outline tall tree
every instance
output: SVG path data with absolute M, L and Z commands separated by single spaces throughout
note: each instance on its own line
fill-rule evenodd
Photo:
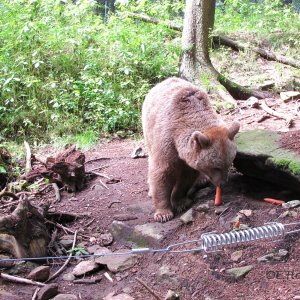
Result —
M 209 36 L 214 24 L 215 8 L 216 0 L 186 0 L 186 5 L 182 38 L 182 48 L 183 52 L 180 69 L 180 75 L 184 78 L 201 86 L 208 91 L 215 93 L 227 102 L 234 104 L 235 102 L 234 98 L 241 99 L 246 99 L 252 95 L 253 95 L 259 98 L 264 98 L 269 95 L 265 92 L 251 90 L 236 84 L 227 79 L 216 70 L 212 64 L 209 55 L 209 46 L 211 43 Z

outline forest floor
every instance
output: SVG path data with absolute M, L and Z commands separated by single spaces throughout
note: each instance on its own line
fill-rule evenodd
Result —
M 113 280 L 112 283 L 104 277 L 98 284 L 76 284 L 62 279 L 63 275 L 72 271 L 78 261 L 72 261 L 56 281 L 60 292 L 77 295 L 78 299 L 91 300 L 101 299 L 111 293 L 119 294 L 125 292 L 135 299 L 155 299 L 135 278 L 140 278 L 163 299 L 169 289 L 177 292 L 181 299 L 190 300 L 195 299 L 300 299 L 300 235 L 294 234 L 272 242 L 256 242 L 246 245 L 227 247 L 221 251 L 210 253 L 203 252 L 180 254 L 142 254 L 138 256 L 136 266 L 119 273 L 109 273 Z M 132 220 L 123 221 L 130 226 L 153 223 L 153 204 L 148 196 L 147 177 L 147 158 L 131 159 L 131 153 L 137 146 L 144 145 L 138 140 L 124 140 L 117 137 L 101 142 L 84 153 L 87 161 L 92 161 L 86 164 L 86 171 L 102 167 L 101 172 L 113 180 L 97 177 L 88 181 L 84 189 L 76 194 L 62 193 L 62 200 L 52 205 L 50 210 L 71 212 L 82 216 L 75 221 L 63 225 L 72 230 L 80 230 L 88 239 L 79 238 L 79 242 L 85 249 L 99 243 L 99 236 L 110 231 L 112 222 L 121 215 L 136 217 Z M 251 210 L 251 215 L 241 217 L 241 223 L 251 226 L 258 226 L 275 221 L 286 223 L 300 221 L 300 210 L 294 209 L 287 214 L 285 209 L 262 201 L 266 197 L 285 200 L 300 199 L 300 197 L 280 187 L 246 177 L 241 174 L 232 174 L 222 193 L 222 200 L 226 210 L 216 215 L 215 207 L 211 204 L 214 198 L 215 190 L 212 186 L 206 195 L 193 206 L 197 207 L 200 203 L 209 203 L 209 209 L 204 212 L 195 210 L 194 221 L 188 224 L 183 223 L 167 235 L 160 246 L 164 247 L 176 243 L 197 239 L 204 233 L 215 231 L 219 233 L 232 229 L 232 219 L 242 210 Z M 245 101 L 239 101 L 238 106 L 233 112 L 221 111 L 222 117 L 228 122 L 239 119 L 243 131 L 250 129 L 268 129 L 285 132 L 294 131 L 300 133 L 299 102 L 295 101 L 284 103 L 280 97 L 265 99 L 269 107 L 294 119 L 292 127 L 288 127 L 285 120 L 268 115 L 262 108 L 254 108 Z M 0 299 L 17 300 L 31 298 L 36 287 L 5 282 L 1 282 L 0 291 Z M 251 271 L 242 278 L 235 279 L 226 272 L 229 268 L 251 266 Z M 288 255 L 264 263 L 257 260 L 267 254 L 278 253 L 278 249 L 285 249 Z M 132 248 L 132 243 L 117 240 L 107 247 L 114 251 Z M 37 201 L 48 201 L 55 198 L 54 192 L 50 191 Z M 52 155 L 55 150 L 49 147 L 39 151 L 42 156 Z M 88 278 L 101 275 L 108 270 L 104 269 L 84 277 Z M 170 270 L 165 277 L 160 274 L 163 266 Z M 56 264 L 51 264 L 51 273 L 60 267 Z M 243 250 L 238 254 L 238 258 L 231 255 L 238 250 Z M 271 64 L 264 61 L 264 66 Z M 262 121 L 263 116 L 267 117 Z

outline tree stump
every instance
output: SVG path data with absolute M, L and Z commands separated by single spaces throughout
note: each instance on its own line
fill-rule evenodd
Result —
M 47 255 L 47 248 L 50 238 L 45 224 L 43 215 L 38 211 L 36 207 L 32 206 L 27 198 L 23 198 L 19 203 L 15 210 L 9 215 L 1 216 L 0 219 L 0 250 L 9 253 L 17 258 L 28 257 L 39 257 Z

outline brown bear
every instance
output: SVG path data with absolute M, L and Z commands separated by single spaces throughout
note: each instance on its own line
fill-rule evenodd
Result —
M 149 167 L 148 174 L 149 194 L 153 199 L 155 207 L 154 220 L 164 223 L 174 217 L 174 212 L 180 212 L 192 203 L 186 194 L 198 180 L 208 180 L 218 187 L 226 181 L 229 169 L 236 155 L 236 146 L 233 138 L 239 130 L 240 125 L 237 121 L 227 127 L 214 110 L 208 100 L 206 93 L 187 81 L 177 78 L 169 78 L 153 87 L 145 98 L 142 110 L 142 118 L 144 138 L 149 154 Z

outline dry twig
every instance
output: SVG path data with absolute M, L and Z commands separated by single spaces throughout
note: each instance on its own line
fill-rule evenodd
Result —
M 27 141 L 24 141 L 25 153 L 26 161 L 25 170 L 25 174 L 28 174 L 31 170 L 32 169 L 31 162 L 31 152 L 29 144 Z
M 40 289 L 41 288 L 36 288 L 33 295 L 31 300 L 36 300 L 37 298 L 38 293 Z
M 4 279 L 5 280 L 18 283 L 34 285 L 40 286 L 42 287 L 46 285 L 43 283 L 20 277 L 14 276 L 4 273 L 0 273 L 0 277 Z
M 52 183 L 52 186 L 55 192 L 55 203 L 58 202 L 62 201 L 61 200 L 61 197 L 59 188 L 57 184 L 56 183 Z
M 140 278 L 136 277 L 135 279 L 148 290 L 148 292 L 154 296 L 156 298 L 154 299 L 161 300 L 163 299 L 151 288 L 143 281 Z
M 72 247 L 70 251 L 69 257 L 68 258 L 60 269 L 51 276 L 50 276 L 46 282 L 46 283 L 57 277 L 66 267 L 71 259 L 73 252 L 76 242 L 77 236 L 77 231 L 75 231 L 74 236 Z

